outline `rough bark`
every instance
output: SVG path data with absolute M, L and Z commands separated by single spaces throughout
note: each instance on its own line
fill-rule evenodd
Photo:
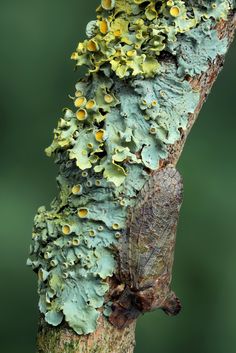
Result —
M 118 329 L 114 327 L 103 317 L 101 317 L 98 328 L 95 333 L 84 336 L 79 336 L 65 324 L 55 328 L 49 325 L 41 317 L 39 326 L 37 346 L 38 346 L 37 353 L 100 353 L 133 353 L 135 342 L 135 322 L 128 327 L 123 329 Z M 187 137 L 197 118 L 202 106 L 206 99 L 223 65 L 224 57 L 218 57 L 209 67 L 208 71 L 196 77 L 188 79 L 192 86 L 200 92 L 201 98 L 198 106 L 194 113 L 189 118 L 188 128 L 181 132 L 181 139 L 169 147 L 169 156 L 162 164 L 167 164 L 171 163 L 175 165 L 179 159 Z M 223 21 L 219 22 L 216 28 L 220 38 L 227 37 L 230 44 L 233 39 L 236 26 L 236 15 L 232 14 L 227 21 Z
M 77 335 L 73 330 L 64 325 L 54 328 L 46 323 L 43 318 L 40 318 L 38 337 L 38 348 L 37 353 L 114 353 L 133 353 L 135 342 L 135 322 L 122 330 L 118 330 L 113 326 L 103 317 L 101 317 L 98 329 L 93 334 L 82 336 Z

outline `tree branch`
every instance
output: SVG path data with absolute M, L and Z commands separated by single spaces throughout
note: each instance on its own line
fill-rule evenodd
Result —
M 46 319 L 50 324 L 46 323 L 44 317 L 40 318 L 38 337 L 38 353 L 97 353 L 101 352 L 106 353 L 132 353 L 134 348 L 135 340 L 135 321 L 128 326 L 122 329 L 118 329 L 110 324 L 107 318 L 102 314 L 97 321 L 97 328 L 92 332 L 86 323 L 76 325 L 73 320 L 73 306 L 70 312 L 64 312 L 66 320 L 62 319 L 61 313 L 64 303 L 59 308 L 59 302 L 54 302 L 55 295 L 62 295 L 61 291 L 65 284 L 59 289 L 57 288 L 61 286 L 60 277 L 57 272 L 57 277 L 53 277 L 54 282 L 52 286 L 52 276 L 51 278 L 50 287 L 54 292 L 46 297 L 46 301 L 42 300 L 43 295 L 46 293 L 46 284 L 41 292 L 41 310 L 45 315 Z M 194 112 L 188 113 L 188 122 L 185 128 L 179 127 L 180 137 L 173 143 L 166 143 L 168 153 L 162 158 L 157 159 L 158 164 L 158 168 L 148 168 L 146 163 L 144 168 L 149 176 L 155 170 L 170 163 L 175 165 L 179 159 L 188 135 L 196 120 L 203 104 L 208 94 L 222 67 L 224 60 L 224 55 L 217 55 L 212 60 L 208 60 L 209 64 L 208 69 L 198 74 L 188 74 L 187 71 L 183 77 L 183 81 L 187 81 L 192 89 L 192 92 L 197 92 L 199 95 L 198 103 L 194 106 Z M 227 39 L 227 48 L 233 40 L 236 26 L 236 17 L 235 12 L 231 11 L 228 15 L 227 19 L 221 19 L 212 26 L 211 30 L 216 29 L 219 40 Z M 128 77 L 125 85 L 119 88 L 119 83 L 122 74 L 121 69 L 116 68 L 116 73 L 120 78 L 116 76 L 112 76 L 115 84 L 112 89 L 115 93 L 113 98 L 112 93 L 107 93 L 107 100 L 112 101 L 116 97 L 121 101 L 122 90 L 128 87 Z M 43 266 L 46 266 L 44 262 L 37 260 L 42 257 L 41 252 L 36 261 L 33 256 L 30 264 L 37 270 L 41 281 L 45 283 L 47 276 L 50 276 L 50 271 L 42 271 Z M 160 64 L 174 65 L 177 71 L 180 65 L 178 61 L 180 53 L 175 56 L 170 49 L 168 54 L 164 53 L 159 59 Z M 112 274 L 106 274 L 106 283 L 109 283 L 109 290 L 106 294 L 105 303 L 109 304 L 112 299 L 114 291 L 117 289 L 117 282 L 114 275 L 112 278 Z M 59 148 L 68 148 L 67 142 L 63 145 L 57 134 L 57 139 L 52 148 L 56 151 L 57 157 L 61 156 Z M 68 198 L 66 188 L 63 188 L 66 201 L 60 200 L 60 206 L 55 208 L 58 214 L 62 215 L 62 210 L 67 206 Z M 65 236 L 71 233 L 72 223 L 63 223 L 60 218 L 60 225 Z M 95 39 L 91 39 L 86 44 L 89 51 L 93 52 L 97 50 L 97 44 Z M 50 253 L 51 249 L 42 250 L 43 246 L 41 242 L 41 250 L 44 254 L 44 258 L 48 261 L 47 257 L 51 258 Z M 82 114 L 87 114 L 85 109 L 80 109 L 76 117 L 79 120 L 83 118 Z M 106 0 L 102 2 L 104 6 L 110 6 L 114 2 Z M 81 54 L 77 52 L 73 54 L 74 59 L 80 60 Z M 62 176 L 67 179 L 63 162 L 58 163 L 62 166 L 63 171 Z M 143 80 L 150 80 L 148 72 L 145 78 L 145 71 L 143 75 Z M 176 6 L 172 6 L 172 15 L 176 15 Z M 66 121 L 75 117 L 67 115 L 64 120 Z M 112 175 L 110 181 L 116 181 L 117 176 Z M 142 153 L 141 148 L 136 154 L 138 158 Z M 201 42 L 199 45 L 199 61 L 201 53 Z M 113 228 L 119 228 L 116 222 L 112 224 Z M 80 209 L 80 212 L 88 212 L 87 209 Z M 63 275 L 68 279 L 68 274 L 63 271 Z M 100 114 L 104 114 L 104 107 L 100 110 Z M 73 171 L 67 164 L 67 168 L 69 172 Z M 82 320 L 91 320 L 89 316 Z M 79 330 L 84 330 L 82 334 L 78 334 Z M 100 133 L 105 130 L 101 129 L 96 131 Z M 48 219 L 52 219 L 52 216 L 47 215 Z M 74 296 L 72 303 L 77 301 Z M 109 174 L 107 169 L 104 176 Z M 105 29 L 105 23 L 100 23 L 100 25 L 103 25 Z M 137 86 L 132 84 L 132 89 Z M 118 173 L 123 173 L 120 168 Z M 76 185 L 78 193 L 79 185 Z M 67 296 L 64 300 L 68 300 L 68 292 Z M 69 186 L 74 184 L 70 181 Z M 95 90 L 98 88 L 94 87 L 91 89 Z M 78 93 L 77 99 L 81 97 Z M 135 91 L 137 96 L 139 91 Z M 77 166 L 82 161 L 78 161 Z M 38 232 L 38 222 L 36 229 Z M 78 243 L 81 241 L 76 238 Z M 108 123 L 105 128 L 108 129 Z M 51 259 L 51 266 L 55 266 L 53 265 Z M 137 2 L 141 4 L 143 1 Z M 118 86 L 116 86 L 116 82 L 118 82 Z M 74 237 L 71 241 L 75 241 Z M 37 252 L 35 250 L 34 256 Z M 157 75 L 157 81 L 159 76 Z M 77 102 L 77 108 L 79 103 Z M 109 147 L 107 146 L 107 152 Z
M 37 353 L 112 353 L 110 352 L 119 353 L 132 353 L 135 345 L 135 322 L 129 326 L 121 330 L 119 330 L 113 326 L 102 316 L 101 316 L 97 330 L 93 333 L 81 336 L 77 334 L 65 324 L 55 328 L 47 324 L 43 318 L 40 319 L 37 344 L 38 348 Z

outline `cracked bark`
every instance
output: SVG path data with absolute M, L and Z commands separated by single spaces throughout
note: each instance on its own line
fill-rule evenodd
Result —
M 93 334 L 82 336 L 78 335 L 65 324 L 63 324 L 55 328 L 45 323 L 44 319 L 40 317 L 37 345 L 37 353 L 100 353 L 133 353 L 135 344 L 135 322 L 128 327 L 123 329 L 118 329 L 114 327 L 102 316 L 99 321 L 97 330 Z M 200 92 L 201 96 L 200 101 L 194 113 L 189 116 L 189 121 L 187 129 L 181 132 L 181 139 L 169 147 L 169 156 L 163 162 L 163 166 L 170 163 L 174 165 L 178 162 L 186 140 L 211 89 L 224 63 L 224 57 L 218 56 L 216 60 L 209 65 L 209 69 L 204 73 L 193 78 L 186 78 L 190 83 L 192 87 Z M 217 24 L 216 28 L 218 32 L 219 38 L 227 37 L 230 45 L 234 37 L 236 26 L 236 14 L 234 13 L 229 16 L 227 21 L 221 21 Z

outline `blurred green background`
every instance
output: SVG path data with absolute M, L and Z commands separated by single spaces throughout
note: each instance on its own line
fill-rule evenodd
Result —
M 35 349 L 35 339 L 37 327 L 37 307 L 36 276 L 25 265 L 31 238 L 32 221 L 38 206 L 50 203 L 57 191 L 55 180 L 57 170 L 52 161 L 44 156 L 44 148 L 50 144 L 52 133 L 62 108 L 71 103 L 66 95 L 73 93 L 78 74 L 73 71 L 74 64 L 69 57 L 80 39 L 85 37 L 84 31 L 87 21 L 94 18 L 94 9 L 100 0 L 91 0 L 84 2 L 77 0 L 63 1 L 49 0 L 0 0 L 1 63 L 0 67 L 1 77 L 1 151 L 0 198 L 1 203 L 0 290 L 0 351 L 4 353 L 33 353 Z M 136 353 L 146 352 L 151 353 L 236 353 L 236 327 L 236 255 L 236 122 L 235 98 L 236 75 L 235 71 L 236 49 L 235 44 L 228 54 L 225 66 L 197 122 L 185 147 L 179 166 L 185 181 L 185 199 L 179 224 L 173 286 L 183 303 L 183 311 L 177 318 L 169 318 L 159 311 L 146 315 L 138 321 Z

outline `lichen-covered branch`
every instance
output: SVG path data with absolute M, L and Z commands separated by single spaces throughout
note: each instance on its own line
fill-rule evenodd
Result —
M 128 328 L 118 329 L 109 323 L 114 294 L 123 286 L 115 276 L 117 269 L 116 249 L 126 230 L 127 213 L 134 206 L 139 192 L 153 173 L 165 165 L 174 164 L 178 161 L 187 136 L 193 125 L 204 101 L 222 66 L 223 60 L 235 31 L 235 2 L 219 0 L 214 1 L 147 0 L 102 0 L 97 12 L 97 19 L 87 25 L 87 39 L 79 44 L 72 56 L 78 66 L 87 65 L 88 74 L 76 84 L 76 90 L 73 100 L 75 109 L 65 109 L 54 132 L 54 141 L 46 151 L 49 156 L 53 155 L 59 167 L 58 185 L 60 195 L 52 202 L 50 211 L 41 206 L 36 216 L 30 255 L 28 262 L 38 274 L 39 288 L 39 309 L 42 315 L 38 338 L 38 353 L 87 352 L 99 352 L 116 353 L 133 352 L 135 321 Z
M 179 159 L 187 137 L 190 132 L 209 93 L 223 66 L 225 57 L 219 54 L 213 62 L 208 62 L 208 69 L 204 72 L 194 77 L 187 78 L 193 89 L 199 91 L 200 95 L 199 102 L 193 114 L 190 114 L 189 116 L 187 129 L 181 131 L 181 138 L 174 144 L 169 146 L 168 149 L 169 154 L 166 162 L 169 163 L 176 164 Z M 228 44 L 228 48 L 234 38 L 236 26 L 236 17 L 235 12 L 231 12 L 228 17 L 227 21 L 221 21 L 216 24 L 215 28 L 217 31 L 219 39 L 227 38 Z

